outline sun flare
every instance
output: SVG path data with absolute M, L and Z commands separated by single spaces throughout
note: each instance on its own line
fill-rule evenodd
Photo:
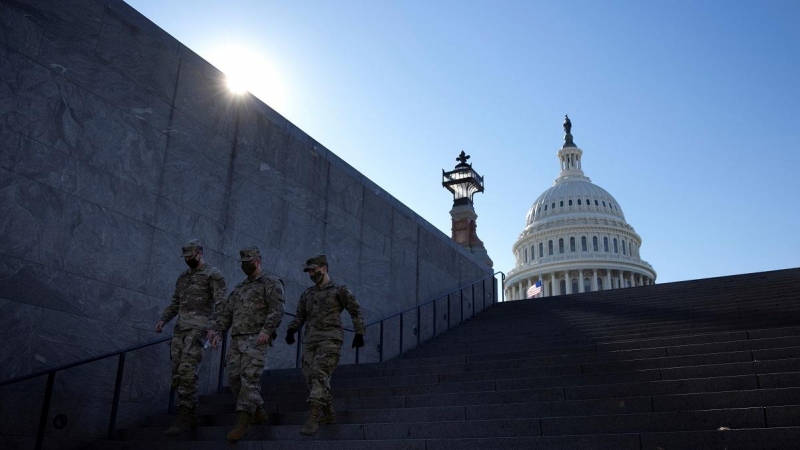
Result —
M 239 94 L 249 92 L 257 97 L 275 109 L 280 109 L 284 106 L 286 86 L 281 82 L 276 65 L 268 60 L 264 55 L 265 52 L 259 52 L 242 45 L 225 45 L 227 46 L 214 48 L 209 55 L 209 61 L 225 74 L 227 87 L 232 93 Z

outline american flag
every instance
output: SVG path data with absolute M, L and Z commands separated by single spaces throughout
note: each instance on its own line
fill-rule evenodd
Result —
M 542 288 L 541 286 L 542 286 L 541 280 L 539 280 L 527 290 L 527 298 L 532 298 L 534 297 L 541 292 Z

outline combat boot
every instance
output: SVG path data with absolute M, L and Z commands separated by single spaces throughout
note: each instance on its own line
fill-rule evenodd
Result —
M 269 424 L 269 418 L 267 414 L 262 405 L 258 405 L 256 411 L 250 416 L 249 421 L 250 425 L 259 424 Z
M 319 424 L 332 424 L 336 423 L 336 418 L 335 411 L 333 407 L 332 402 L 325 404 L 322 408 L 322 414 L 319 420 Z
M 317 404 L 312 404 L 310 408 L 310 414 L 308 420 L 300 431 L 301 435 L 311 436 L 316 434 L 318 430 L 319 426 L 319 420 L 322 413 L 322 406 Z
M 249 428 L 250 414 L 246 412 L 240 411 L 238 417 L 238 421 L 234 429 L 229 432 L 226 437 L 227 440 L 233 442 L 237 442 L 245 436 L 249 432 Z
M 187 408 L 183 407 L 179 407 L 179 411 L 178 416 L 172 426 L 166 430 L 164 434 L 172 436 L 177 435 L 184 432 L 189 430 L 192 425 L 191 421 L 192 415 L 192 411 Z

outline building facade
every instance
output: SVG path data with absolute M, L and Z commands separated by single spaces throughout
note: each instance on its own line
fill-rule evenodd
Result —
M 560 164 L 560 172 L 553 185 L 537 198 L 528 212 L 525 227 L 513 247 L 516 267 L 508 273 L 504 287 L 507 300 L 527 299 L 529 289 L 535 285 L 536 297 L 560 295 L 655 284 L 656 272 L 640 255 L 642 239 L 626 221 L 620 204 L 604 189 L 594 184 L 583 173 L 581 160 L 583 151 L 573 143 L 570 120 L 565 118 L 565 142 L 557 154 Z

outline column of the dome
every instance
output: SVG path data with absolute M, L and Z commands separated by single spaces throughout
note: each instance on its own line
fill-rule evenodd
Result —
M 636 286 L 634 278 L 634 275 L 632 271 L 630 274 L 630 277 L 631 287 L 635 287 Z
M 579 269 L 579 293 L 584 293 L 585 291 L 584 284 L 584 280 L 583 269 Z
M 606 269 L 606 285 L 607 285 L 609 290 L 613 289 L 613 287 L 611 281 L 611 269 Z
M 591 277 L 590 284 L 592 293 L 598 291 L 597 278 L 597 269 L 591 269 L 592 274 Z
M 554 296 L 561 295 L 560 284 L 560 280 L 556 278 L 556 272 L 552 272 L 551 275 L 552 284 L 553 290 L 553 294 Z
M 573 293 L 572 290 L 571 276 L 569 270 L 565 270 L 564 273 L 566 290 L 568 295 Z

